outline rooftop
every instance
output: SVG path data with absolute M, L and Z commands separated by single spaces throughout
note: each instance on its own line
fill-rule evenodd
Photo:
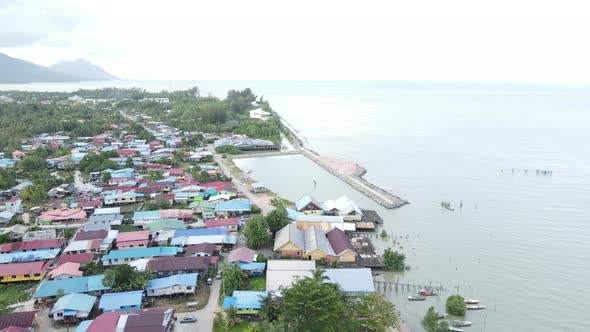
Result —
M 174 286 L 196 286 L 197 282 L 198 274 L 196 273 L 192 273 L 190 274 L 180 274 L 174 275 L 164 278 L 153 279 L 148 281 L 148 286 L 144 289 L 150 290 L 166 288 Z
M 71 310 L 89 312 L 93 309 L 97 297 L 84 294 L 76 293 L 72 293 L 59 298 L 49 313 L 53 313 L 64 310 Z
M 135 291 L 115 293 L 108 293 L 102 295 L 99 303 L 99 308 L 105 311 L 119 310 L 123 307 L 141 305 L 143 291 L 139 290 L 140 291 Z

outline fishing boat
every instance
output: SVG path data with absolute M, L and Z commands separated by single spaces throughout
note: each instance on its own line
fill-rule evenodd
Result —
M 472 323 L 469 321 L 457 320 L 453 320 L 452 323 L 453 326 L 458 327 L 470 326 Z
M 485 308 L 485 306 L 481 305 L 466 305 L 466 309 L 469 310 L 480 310 Z
M 445 319 L 448 315 L 447 313 L 441 314 L 443 313 L 439 313 L 438 315 L 438 319 Z
M 413 301 L 422 301 L 426 299 L 426 297 L 424 296 L 408 296 L 408 300 Z
M 449 326 L 448 331 L 457 332 L 462 332 L 465 330 L 454 327 L 450 327 Z
M 426 290 L 424 289 L 419 291 L 419 295 L 426 296 L 433 296 L 437 294 L 435 292 L 431 290 Z
M 465 299 L 464 302 L 466 304 L 478 304 L 479 302 L 479 300 L 475 299 Z

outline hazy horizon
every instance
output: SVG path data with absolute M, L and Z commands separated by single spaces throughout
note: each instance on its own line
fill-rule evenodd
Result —
M 590 84 L 590 67 L 586 61 L 590 56 L 590 46 L 583 42 L 586 31 L 590 31 L 590 22 L 585 17 L 590 5 L 581 1 L 568 1 L 557 7 L 548 1 L 496 2 L 484 5 L 463 0 L 446 2 L 424 1 L 417 3 L 376 1 L 368 4 L 348 1 L 277 3 L 267 0 L 244 3 L 235 1 L 208 3 L 182 1 L 171 3 L 128 1 L 122 3 L 114 1 L 0 1 L 0 21 L 4 23 L 0 36 L 0 52 L 45 66 L 64 60 L 86 59 L 119 77 L 130 80 L 342 80 L 456 81 Z

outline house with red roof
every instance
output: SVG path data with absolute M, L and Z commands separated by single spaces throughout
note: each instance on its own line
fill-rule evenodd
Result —
M 148 246 L 149 236 L 149 229 L 144 231 L 123 232 L 119 232 L 116 242 L 117 247 L 119 250 L 130 249 L 146 248 Z
M 203 183 L 199 184 L 203 187 L 209 188 L 211 187 L 215 188 L 217 193 L 224 191 L 235 192 L 235 188 L 232 182 L 214 181 L 216 182 Z
M 108 231 L 106 230 L 98 230 L 96 231 L 92 231 L 80 232 L 76 233 L 74 240 L 78 241 L 83 240 L 92 240 L 97 239 L 104 240 L 108 235 Z
M 17 282 L 28 281 L 38 281 L 43 279 L 46 273 L 46 271 L 49 265 L 48 261 L 38 261 L 36 262 L 20 263 L 0 264 L 0 282 L 3 283 Z
M 53 269 L 47 274 L 49 279 L 57 280 L 77 278 L 78 277 L 82 277 L 83 273 L 80 269 L 80 263 L 72 262 L 68 262 L 59 265 Z
M 131 157 L 137 154 L 138 153 L 137 150 L 127 149 L 118 149 L 120 150 L 116 150 L 117 154 L 122 157 Z
M 326 235 L 330 243 L 339 262 L 355 262 L 358 255 L 355 251 L 350 240 L 343 230 L 335 227 L 327 232 Z
M 33 326 L 37 311 L 27 311 L 25 312 L 18 312 L 2 315 L 0 315 L 0 330 L 4 331 L 10 329 L 12 330 L 8 332 L 16 331 L 13 329 L 20 329 L 19 332 L 24 330 L 29 331 Z
M 143 331 L 150 332 L 169 332 L 174 325 L 175 309 L 148 308 L 134 311 L 124 312 L 113 312 L 103 313 L 91 322 L 85 332 L 108 332 L 112 331 L 131 332 L 139 332 Z
M 184 250 L 185 256 L 198 256 L 196 257 L 205 256 L 214 256 L 219 250 L 215 244 L 209 243 L 199 243 L 201 244 L 190 245 L 186 246 Z
M 78 253 L 80 254 L 75 254 L 61 255 L 58 260 L 58 264 L 63 264 L 69 262 L 71 262 L 80 263 L 81 267 L 88 263 L 93 261 L 97 261 L 98 257 L 98 255 L 94 253 Z
M 39 215 L 38 219 L 41 224 L 72 223 L 83 223 L 86 219 L 86 212 L 82 210 L 78 209 L 61 208 L 61 209 L 50 210 L 46 211 Z
M 37 240 L 22 242 L 17 242 L 7 243 L 0 245 L 0 254 L 12 253 L 19 252 L 26 252 L 46 250 L 59 249 L 63 248 L 66 240 L 67 239 L 61 238 L 57 239 Z
M 232 263 L 251 263 L 255 261 L 257 256 L 256 251 L 253 250 L 246 247 L 242 247 L 231 251 L 227 259 L 227 262 Z
M 207 220 L 205 223 L 207 228 L 214 228 L 221 227 L 225 228 L 229 231 L 238 231 L 239 223 L 238 218 L 227 218 L 223 219 L 217 219 Z

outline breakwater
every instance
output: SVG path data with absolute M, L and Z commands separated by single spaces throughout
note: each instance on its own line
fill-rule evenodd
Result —
M 343 174 L 323 160 L 319 154 L 312 150 L 304 147 L 303 142 L 294 128 L 283 119 L 281 117 L 281 122 L 284 128 L 289 134 L 295 147 L 297 152 L 305 156 L 330 173 L 339 178 L 377 203 L 389 209 L 394 209 L 410 203 L 394 195 L 379 187 L 366 181 L 363 176 L 367 172 L 363 167 L 358 166 L 356 171 L 351 175 Z M 278 153 L 274 155 L 287 154 L 294 154 L 290 150 L 289 153 Z

